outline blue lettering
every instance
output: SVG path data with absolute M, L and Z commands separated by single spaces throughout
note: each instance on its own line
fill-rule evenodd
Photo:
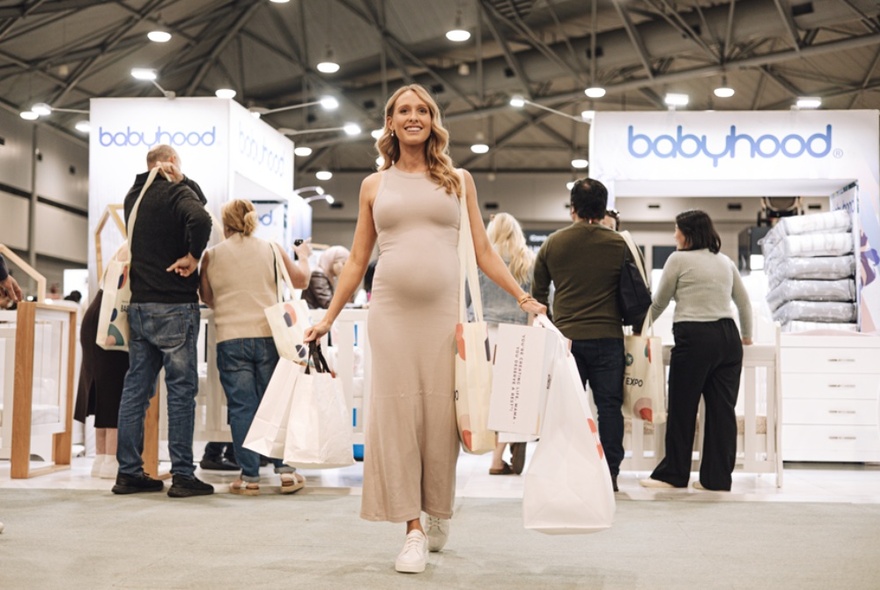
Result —
M 111 131 L 99 126 L 98 135 L 100 145 L 104 147 L 151 147 L 158 144 L 166 144 L 176 147 L 185 145 L 209 147 L 214 145 L 216 140 L 216 127 L 214 126 L 205 131 L 181 131 L 163 130 L 161 125 L 155 128 L 155 132 L 149 132 L 134 130 L 128 125 L 124 131 Z
M 239 154 L 253 161 L 258 165 L 266 168 L 271 172 L 279 176 L 283 177 L 286 167 L 286 162 L 283 154 L 276 153 L 268 146 L 259 141 L 248 133 L 240 125 L 239 130 Z
M 639 159 L 653 156 L 663 159 L 682 157 L 688 159 L 704 156 L 712 160 L 714 168 L 718 166 L 718 162 L 725 157 L 736 158 L 738 147 L 741 154 L 752 159 L 759 157 L 766 159 L 773 158 L 780 154 L 789 158 L 798 158 L 806 153 L 815 158 L 825 158 L 832 152 L 832 125 L 827 124 L 824 132 L 815 133 L 806 138 L 796 134 L 790 134 L 781 138 L 771 134 L 763 134 L 756 138 L 746 133 L 737 133 L 735 124 L 730 126 L 729 134 L 725 137 L 720 150 L 711 148 L 708 136 L 684 132 L 683 126 L 677 126 L 675 135 L 662 134 L 652 138 L 646 134 L 636 133 L 633 125 L 628 126 L 627 148 L 630 155 Z

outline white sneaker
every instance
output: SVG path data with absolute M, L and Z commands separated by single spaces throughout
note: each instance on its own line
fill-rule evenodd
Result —
M 118 474 L 119 465 L 115 457 L 111 455 L 106 455 L 104 460 L 100 468 L 99 477 L 102 479 L 115 479 Z
M 428 550 L 431 552 L 437 552 L 443 549 L 448 539 L 450 525 L 448 519 L 442 519 L 434 517 L 430 515 L 426 515 L 426 525 L 428 544 Z
M 672 484 L 663 481 L 649 478 L 639 480 L 640 485 L 647 488 L 675 488 Z
M 101 476 L 101 468 L 108 455 L 99 454 L 95 456 L 91 470 L 91 477 L 98 478 Z
M 407 534 L 404 546 L 397 558 L 395 562 L 395 568 L 397 572 L 406 573 L 423 573 L 426 567 L 427 557 L 427 540 L 425 534 L 418 530 L 414 530 Z

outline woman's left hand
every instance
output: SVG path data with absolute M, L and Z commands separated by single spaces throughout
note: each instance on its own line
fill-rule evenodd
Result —
M 745 345 L 751 345 L 754 343 L 753 342 L 752 338 L 744 337 L 742 339 L 742 344 Z

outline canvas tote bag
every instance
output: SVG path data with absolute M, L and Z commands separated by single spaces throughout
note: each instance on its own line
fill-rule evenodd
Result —
M 649 310 L 643 324 L 641 334 L 626 335 L 624 339 L 625 361 L 622 410 L 625 417 L 635 418 L 656 424 L 664 423 L 666 419 L 666 378 L 662 355 L 662 339 L 658 336 L 654 336 L 652 318 Z
M 466 452 L 480 454 L 493 450 L 495 446 L 495 432 L 487 429 L 492 383 L 492 367 L 488 336 L 488 326 L 483 320 L 483 311 L 476 260 L 469 220 L 463 175 L 459 173 L 462 185 L 460 226 L 458 250 L 460 265 L 460 313 L 455 335 L 456 346 L 455 363 L 455 405 L 458 430 L 462 445 Z M 465 300 L 466 288 L 470 291 L 474 314 L 474 322 L 468 322 Z
M 134 206 L 130 215 L 127 228 L 127 239 L 109 262 L 102 281 L 103 297 L 99 313 L 96 344 L 103 349 L 114 351 L 128 351 L 130 334 L 128 315 L 128 307 L 131 301 L 130 271 L 131 263 L 130 245 L 140 203 L 146 192 L 153 182 L 160 169 L 156 167 L 151 170 Z
M 305 362 L 307 351 L 303 343 L 304 332 L 310 326 L 309 317 L 309 309 L 303 300 L 293 295 L 295 291 L 284 263 L 279 247 L 272 241 L 272 246 L 275 264 L 276 288 L 278 303 L 265 309 L 264 311 L 270 327 L 275 345 L 280 357 L 296 362 Z M 284 288 L 285 284 L 293 299 L 284 300 Z
M 563 336 L 553 327 L 557 334 L 552 377 L 540 438 L 526 473 L 523 494 L 523 518 L 525 528 L 547 534 L 583 534 L 601 531 L 611 526 L 616 508 L 610 473 L 598 435 L 597 429 L 575 361 Z
M 285 464 L 296 467 L 315 469 L 344 467 L 354 463 L 353 450 L 353 428 L 351 417 L 340 380 L 332 374 L 318 344 L 312 341 L 309 345 L 309 363 L 297 379 L 289 412 L 283 457 Z

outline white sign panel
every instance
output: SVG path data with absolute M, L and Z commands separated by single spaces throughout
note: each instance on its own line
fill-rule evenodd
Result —
M 591 129 L 590 152 L 591 177 L 614 182 L 631 180 L 676 181 L 701 180 L 858 179 L 877 178 L 878 156 L 878 116 L 876 111 L 741 111 L 685 112 L 597 112 Z
M 253 194 L 285 200 L 293 196 L 293 143 L 264 122 L 254 119 L 247 110 L 234 101 L 215 98 L 164 98 L 132 98 L 92 99 L 90 107 L 92 130 L 90 137 L 89 210 L 89 269 L 95 269 L 94 229 L 108 205 L 121 205 L 137 174 L 147 171 L 146 156 L 151 147 L 160 144 L 172 145 L 180 155 L 182 172 L 200 185 L 208 201 L 207 208 L 219 220 L 222 204 L 235 197 L 254 198 Z M 106 262 L 123 240 L 113 224 L 107 224 L 102 234 L 102 256 Z M 248 183 L 239 196 L 235 189 L 235 183 Z M 221 232 L 213 232 L 212 244 L 222 238 Z

